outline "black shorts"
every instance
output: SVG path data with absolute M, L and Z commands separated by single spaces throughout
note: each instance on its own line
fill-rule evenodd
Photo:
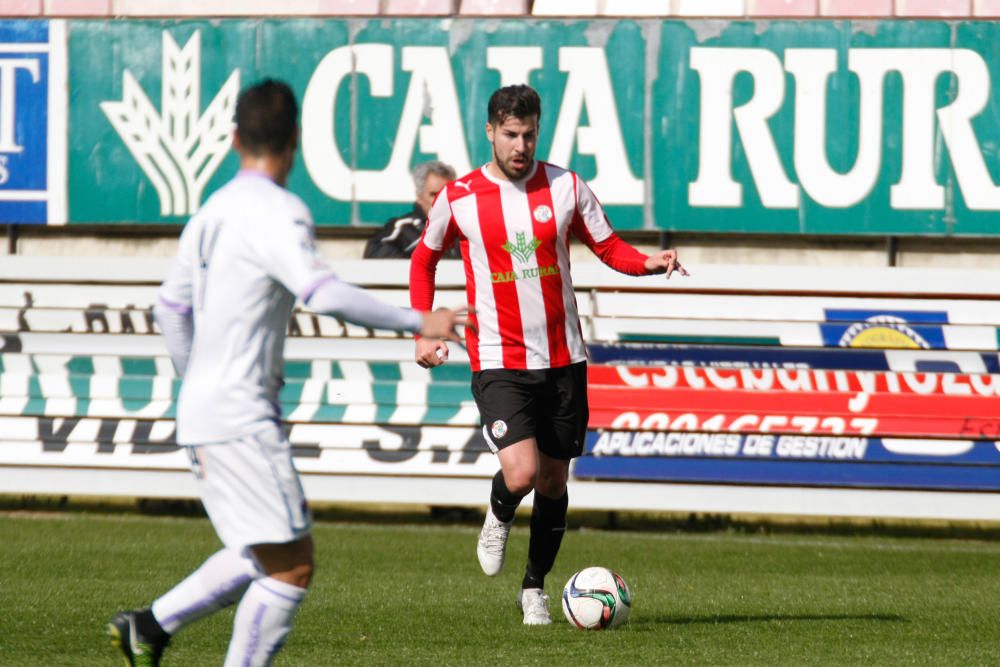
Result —
M 587 395 L 587 366 L 585 361 L 559 368 L 535 370 L 491 369 L 473 373 L 471 388 L 480 413 L 485 440 L 494 452 L 517 442 L 534 437 L 540 451 L 553 458 L 567 460 L 580 456 L 585 444 L 589 414 Z

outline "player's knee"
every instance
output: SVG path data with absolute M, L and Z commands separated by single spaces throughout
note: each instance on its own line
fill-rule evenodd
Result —
M 537 492 L 549 498 L 560 498 L 566 493 L 568 474 L 568 470 L 547 468 L 543 467 L 536 477 L 534 488 Z
M 566 492 L 567 486 L 565 477 L 559 476 L 539 476 L 534 486 L 535 491 L 549 498 L 561 498 Z
M 269 573 L 270 577 L 279 581 L 301 588 L 309 588 L 314 571 L 314 563 L 310 560 L 306 562 L 300 562 L 287 566 L 283 569 Z
M 296 565 L 289 573 L 292 584 L 301 588 L 308 588 L 311 582 L 315 567 L 313 561 Z
M 525 495 L 531 491 L 535 486 L 537 475 L 537 471 L 532 467 L 525 466 L 516 468 L 509 473 L 505 470 L 504 475 L 505 482 L 507 487 L 510 492 L 516 495 Z
M 270 577 L 291 585 L 307 589 L 311 580 L 314 568 L 313 545 L 311 538 L 307 537 L 290 543 L 256 545 L 253 549 L 254 556 L 261 569 Z

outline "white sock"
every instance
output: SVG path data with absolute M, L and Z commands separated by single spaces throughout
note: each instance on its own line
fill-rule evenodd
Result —
M 210 557 L 193 573 L 155 601 L 152 606 L 153 615 L 167 633 L 173 634 L 188 624 L 234 603 L 241 597 L 253 579 L 263 576 L 253 560 L 233 550 L 224 548 Z
M 225 661 L 224 667 L 262 667 L 270 664 L 271 660 L 280 649 L 291 628 L 293 618 L 306 593 L 306 589 L 282 582 L 270 577 L 255 580 L 247 590 L 236 612 L 233 633 Z

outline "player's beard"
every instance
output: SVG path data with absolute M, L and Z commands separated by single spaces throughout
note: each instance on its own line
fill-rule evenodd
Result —
M 525 165 L 522 170 L 516 171 L 509 167 L 505 161 L 500 159 L 494 144 L 493 149 L 494 161 L 508 179 L 514 181 L 520 180 L 526 176 L 530 171 L 533 164 L 533 157 L 523 156 L 525 160 Z

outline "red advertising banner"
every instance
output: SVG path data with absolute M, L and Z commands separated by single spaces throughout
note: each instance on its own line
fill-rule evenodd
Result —
M 873 394 L 879 393 L 930 396 L 971 396 L 1000 397 L 1000 375 L 961 373 L 832 370 L 820 369 L 763 369 L 661 366 L 643 367 L 593 365 L 588 368 L 588 379 L 591 385 L 665 389 L 682 388 L 729 391 L 737 390 L 811 393 L 832 391 Z
M 705 431 L 923 437 L 997 439 L 1000 435 L 1000 375 L 755 369 L 653 368 L 597 366 L 590 368 L 591 427 L 636 430 Z

